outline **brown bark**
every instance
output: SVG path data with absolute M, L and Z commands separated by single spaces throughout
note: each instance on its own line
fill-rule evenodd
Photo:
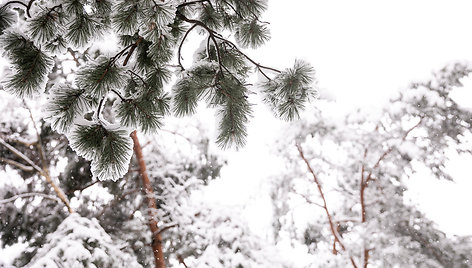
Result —
M 344 252 L 346 249 L 340 238 L 334 223 L 331 215 L 328 209 L 327 204 L 321 184 L 316 175 L 309 162 L 306 158 L 303 151 L 302 147 L 298 144 L 296 144 L 300 156 L 305 163 L 307 167 L 308 170 L 313 177 L 315 184 L 317 185 L 318 191 L 322 199 L 323 203 L 322 208 L 324 209 L 327 216 L 331 232 L 334 238 L 333 247 L 333 254 L 337 255 L 336 244 L 337 243 L 338 243 Z M 356 268 L 358 267 L 355 262 L 353 258 L 354 257 L 349 256 L 349 259 L 353 267 Z
M 365 168 L 363 164 L 361 172 L 360 193 L 361 214 L 361 221 L 362 223 L 366 222 L 366 214 L 365 195 L 365 191 L 368 184 L 368 181 L 364 179 L 364 176 Z M 369 251 L 364 244 L 363 255 L 363 267 L 366 268 L 368 267 L 369 259 Z
M 360 191 L 361 216 L 361 223 L 367 222 L 366 221 L 366 213 L 365 196 L 365 192 L 366 188 L 368 185 L 369 180 L 371 180 L 371 175 L 370 173 L 366 180 L 365 178 L 365 165 L 363 162 L 361 169 Z M 369 259 L 369 251 L 364 244 L 363 253 L 363 267 L 366 268 L 368 267 Z M 367 150 L 368 149 L 364 150 L 364 161 L 365 161 L 367 154 Z
M 143 155 L 141 146 L 137 136 L 136 131 L 131 132 L 131 136 L 134 142 L 134 151 L 138 161 L 140 176 L 142 180 L 144 193 L 145 192 L 148 209 L 149 222 L 148 223 L 151 231 L 152 237 L 152 250 L 154 255 L 155 265 L 156 268 L 165 268 L 165 263 L 163 251 L 162 246 L 162 240 L 159 229 L 157 219 L 157 206 L 156 201 L 154 197 L 153 189 L 146 170 L 146 166 Z

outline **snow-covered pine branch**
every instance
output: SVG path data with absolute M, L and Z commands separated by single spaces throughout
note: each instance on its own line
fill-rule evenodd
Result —
M 275 68 L 264 66 L 244 52 L 242 48 L 258 48 L 270 38 L 268 23 L 259 20 L 268 6 L 265 0 L 184 1 L 178 0 L 161 1 L 113 0 L 94 1 L 88 0 L 61 0 L 50 2 L 33 0 L 26 3 L 16 1 L 6 2 L 0 9 L 0 32 L 4 50 L 12 65 L 13 72 L 4 83 L 5 89 L 21 98 L 45 93 L 50 101 L 46 109 L 55 129 L 66 134 L 76 144 L 74 137 L 84 136 L 90 124 L 106 128 L 110 124 L 115 124 L 128 135 L 134 130 L 138 129 L 147 133 L 154 132 L 162 126 L 162 119 L 171 111 L 178 116 L 191 115 L 200 101 L 205 101 L 207 105 L 216 109 L 219 134 L 216 141 L 222 148 L 244 146 L 247 133 L 246 126 L 251 117 L 252 105 L 248 99 L 251 90 L 250 75 L 255 72 L 261 73 L 265 81 L 260 83 L 261 93 L 274 110 L 276 116 L 289 120 L 297 119 L 300 111 L 315 92 L 313 88 L 314 71 L 306 62 L 296 61 L 294 67 L 282 72 Z M 132 147 L 122 146 L 127 152 L 119 151 L 127 156 L 120 161 L 107 157 L 89 157 L 99 153 L 105 143 L 92 145 L 87 143 L 72 147 L 79 149 L 78 153 L 92 159 L 94 174 L 102 179 L 117 180 L 126 172 Z M 190 37 L 189 33 L 194 30 L 200 33 L 204 45 L 197 50 L 195 62 L 189 67 L 184 67 L 182 60 L 183 43 Z M 51 68 L 59 68 L 60 59 L 71 52 L 79 68 L 68 75 L 67 79 L 59 79 Z M 109 47 L 99 46 L 102 41 L 108 41 Z M 103 39 L 115 38 L 114 43 Z M 171 79 L 173 73 L 177 79 Z

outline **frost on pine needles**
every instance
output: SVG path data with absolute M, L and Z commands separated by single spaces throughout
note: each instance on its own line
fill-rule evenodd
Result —
M 252 104 L 249 97 L 250 93 L 258 90 L 274 110 L 277 116 L 287 120 L 297 119 L 299 112 L 314 93 L 312 86 L 314 72 L 306 62 L 296 61 L 294 68 L 283 71 L 260 64 L 240 48 L 258 48 L 270 38 L 268 24 L 259 19 L 268 6 L 265 0 L 191 1 L 171 0 L 167 1 L 105 0 L 101 1 L 81 0 L 31 1 L 25 4 L 18 1 L 6 2 L 0 9 L 0 30 L 4 53 L 10 61 L 13 72 L 3 83 L 6 90 L 21 98 L 30 97 L 36 94 L 46 94 L 49 101 L 44 109 L 54 129 L 67 135 L 71 140 L 71 146 L 81 155 L 92 161 L 93 175 L 102 179 L 117 179 L 126 173 L 133 147 L 128 136 L 133 129 L 152 134 L 160 129 L 164 118 L 171 113 L 178 116 L 187 116 L 196 112 L 196 107 L 203 101 L 216 111 L 219 132 L 216 141 L 222 148 L 244 146 L 247 133 L 246 126 L 252 114 Z M 182 55 L 192 32 L 199 33 L 202 45 L 196 52 L 194 63 L 184 61 Z M 71 56 L 77 66 L 69 73 L 60 73 L 64 59 Z M 254 87 L 249 78 L 254 71 L 264 76 L 264 82 Z M 101 45 L 103 41 L 112 46 L 104 52 Z M 114 37 L 118 41 L 103 40 L 104 36 Z

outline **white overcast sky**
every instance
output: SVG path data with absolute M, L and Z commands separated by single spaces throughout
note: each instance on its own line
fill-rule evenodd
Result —
M 334 96 L 341 107 L 366 107 L 379 105 L 388 100 L 390 94 L 408 85 L 411 81 L 428 79 L 433 71 L 438 70 L 448 63 L 459 60 L 472 60 L 472 1 L 408 1 L 404 0 L 388 1 L 373 0 L 361 1 L 269 0 L 269 9 L 263 20 L 269 21 L 272 34 L 272 40 L 262 48 L 248 53 L 265 64 L 280 67 L 289 67 L 296 58 L 306 59 L 315 67 L 322 95 Z M 249 143 L 242 151 L 229 153 L 230 165 L 223 170 L 223 179 L 213 191 L 215 200 L 245 200 L 251 196 L 255 199 L 248 213 L 255 228 L 263 229 L 271 212 L 268 199 L 259 193 L 264 187 L 264 178 L 278 169 L 276 159 L 270 155 L 269 146 L 271 139 L 275 138 L 280 125 L 264 108 L 258 107 L 249 129 Z M 408 195 L 424 212 L 449 234 L 472 235 L 472 216 L 470 206 L 472 202 L 472 182 L 469 168 L 472 158 L 462 158 L 451 163 L 456 182 L 443 182 L 421 176 L 412 181 Z M 472 107 L 472 98 L 470 93 L 464 103 Z

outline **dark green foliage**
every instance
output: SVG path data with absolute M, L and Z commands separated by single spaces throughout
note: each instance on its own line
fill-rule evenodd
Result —
M 116 65 L 111 59 L 104 57 L 99 57 L 95 62 L 90 64 L 79 70 L 76 77 L 76 81 L 80 88 L 83 88 L 87 94 L 96 98 L 101 98 L 106 95 L 106 93 L 115 88 L 119 88 L 123 83 L 121 68 Z
M 267 8 L 267 1 L 265 0 L 260 1 L 248 0 L 226 0 L 228 1 L 223 1 L 226 2 L 230 3 L 235 7 L 237 15 L 244 17 L 251 17 L 256 18 L 260 16 Z
M 67 47 L 67 43 L 65 39 L 61 36 L 58 36 L 52 40 L 48 42 L 44 45 L 44 48 L 52 53 L 57 53 L 64 52 Z
M 251 21 L 246 23 L 242 23 L 238 28 L 236 32 L 235 37 L 239 45 L 243 47 L 257 48 L 263 44 L 270 39 L 270 35 L 269 31 L 265 25 L 261 23 L 255 19 Z
M 97 0 L 95 1 L 91 1 L 91 4 L 94 10 L 94 14 L 99 16 L 101 17 L 109 15 L 111 13 L 113 4 L 112 3 L 111 1 L 107 0 Z
M 0 34 L 1 36 L 4 32 L 4 30 L 8 28 L 14 21 L 14 15 L 7 7 L 4 7 L 0 8 Z
M 174 22 L 175 12 L 175 8 L 168 3 L 160 3 L 156 2 L 156 4 L 151 4 L 150 6 L 144 5 L 143 8 L 143 21 L 147 27 L 146 31 L 144 34 L 145 38 L 154 42 L 158 42 L 161 35 L 171 29 L 168 25 Z
M 311 87 L 313 80 L 314 70 L 308 63 L 301 61 L 296 61 L 294 67 L 278 74 L 274 79 L 266 82 L 262 85 L 265 95 L 264 101 L 270 105 L 276 115 L 286 120 L 299 119 L 299 111 L 303 109 L 308 99 L 314 96 L 315 93 Z
M 4 85 L 6 90 L 16 95 L 21 98 L 27 97 L 31 97 L 36 93 L 40 92 L 46 81 L 47 76 L 52 66 L 52 59 L 45 54 L 30 41 L 18 34 L 14 33 L 6 33 L 2 39 L 2 43 L 9 59 L 13 65 L 13 69 L 14 73 L 8 77 Z
M 100 148 L 103 140 L 107 134 L 106 129 L 101 125 L 95 124 L 97 125 L 85 126 L 79 126 L 73 131 L 72 135 L 72 139 L 70 146 L 80 155 L 89 160 L 93 159 Z
M 85 12 L 84 7 L 84 1 L 80 0 L 64 0 L 63 3 L 63 7 L 65 11 L 68 15 L 75 16 L 77 16 L 82 14 Z
M 138 45 L 136 53 L 137 70 L 145 72 L 151 71 L 154 69 L 155 63 L 148 51 L 152 42 L 147 41 L 143 41 Z
M 41 92 L 43 83 L 48 86 L 46 93 L 51 94 L 48 110 L 53 127 L 60 132 L 69 133 L 73 124 L 78 124 L 72 136 L 77 137 L 71 144 L 93 161 L 94 171 L 98 170 L 98 160 L 94 159 L 102 144 L 82 144 L 80 131 L 84 131 L 83 135 L 104 135 L 101 131 L 89 126 L 106 126 L 117 123 L 119 127 L 136 128 L 148 133 L 157 131 L 161 127 L 164 117 L 171 110 L 176 116 L 193 115 L 200 101 L 204 100 L 209 107 L 217 109 L 220 121 L 220 127 L 217 143 L 224 147 L 235 145 L 239 147 L 244 144 L 247 124 L 252 110 L 248 97 L 251 85 L 248 81 L 252 73 L 259 70 L 268 80 L 265 92 L 272 103 L 277 115 L 286 119 L 295 119 L 312 93 L 310 87 L 312 71 L 306 64 L 296 65 L 294 69 L 275 76 L 276 69 L 261 65 L 224 36 L 233 36 L 241 47 L 257 48 L 269 39 L 268 24 L 260 20 L 262 13 L 268 7 L 265 0 L 182 1 L 122 0 L 65 0 L 58 2 L 34 1 L 32 10 L 24 5 L 15 7 L 20 20 L 26 21 L 26 37 L 11 33 L 4 41 L 4 50 L 9 54 L 15 73 L 6 81 L 5 88 L 21 97 L 30 96 L 37 92 Z M 196 51 L 194 63 L 189 68 L 183 58 L 186 40 L 194 37 L 189 31 L 202 35 L 202 46 Z M 118 51 L 102 52 L 100 46 L 92 45 L 107 31 L 119 37 Z M 60 61 L 65 53 L 70 53 L 78 68 L 70 73 L 61 73 Z M 14 23 L 10 7 L 0 9 L 0 31 Z M 108 170 L 113 175 L 124 172 L 115 165 Z M 52 60 L 39 47 L 57 59 L 51 73 Z M 50 86 L 58 83 L 54 79 L 61 77 L 57 90 L 50 90 Z M 289 85 L 291 75 L 300 81 Z M 52 80 L 46 84 L 47 73 Z M 120 160 L 113 160 L 117 163 L 128 164 Z M 178 79 L 172 80 L 172 74 L 176 74 Z M 175 80 L 175 85 L 168 85 Z
M 115 181 L 123 176 L 128 170 L 128 166 L 132 152 L 133 144 L 128 132 L 125 130 L 106 130 L 106 134 L 102 141 L 99 149 L 96 153 L 96 155 L 92 161 L 92 166 L 91 166 L 93 174 L 100 180 L 106 180 L 110 179 Z
M 128 168 L 127 166 L 131 158 L 132 142 L 127 131 L 119 129 L 108 129 L 98 123 L 94 125 L 86 126 L 79 126 L 73 131 L 72 136 L 71 147 L 80 155 L 89 160 L 92 160 L 91 168 L 94 176 L 101 180 L 111 179 L 116 180 L 125 174 Z
M 174 100 L 173 112 L 178 116 L 182 116 L 194 114 L 197 106 L 199 98 L 204 88 L 200 87 L 200 88 L 193 87 L 196 85 L 188 78 L 186 79 L 182 79 L 175 84 L 174 89 L 174 93 L 173 102 Z
M 65 36 L 68 41 L 73 45 L 77 47 L 81 47 L 87 45 L 90 40 L 97 34 L 97 29 L 99 25 L 94 19 L 87 14 L 84 13 L 79 15 L 73 20 L 69 24 L 67 28 L 67 32 Z
M 173 46 L 174 42 L 169 35 L 160 35 L 159 37 L 155 38 L 156 40 L 149 46 L 148 53 L 157 64 L 162 64 L 167 62 L 171 60 L 173 56 Z
M 58 34 L 62 32 L 62 26 L 64 22 L 63 14 L 62 12 L 58 12 L 54 10 L 45 10 L 30 20 L 28 24 L 28 32 L 31 37 L 41 43 L 54 39 Z
M 112 19 L 112 24 L 114 28 L 118 33 L 125 34 L 134 34 L 136 31 L 138 23 L 138 16 L 139 6 L 138 1 L 133 0 L 129 1 L 125 0 L 121 1 L 115 6 L 116 12 L 114 12 Z
M 245 100 L 236 101 L 229 99 L 225 105 L 218 112 L 220 117 L 221 117 L 219 125 L 220 133 L 217 138 L 217 144 L 223 148 L 226 148 L 234 145 L 238 148 L 244 146 L 246 142 L 246 138 L 247 134 L 246 125 L 248 121 L 252 111 L 248 102 L 244 99 Z
M 50 93 L 50 97 L 49 106 L 45 109 L 52 114 L 52 127 L 61 133 L 65 133 L 68 132 L 74 121 L 78 117 L 84 113 L 87 109 L 91 108 L 92 100 L 84 95 L 85 91 L 86 90 L 73 88 L 69 86 L 62 85 L 52 89 Z
M 159 65 L 158 66 L 154 66 L 154 68 L 149 72 L 147 74 L 145 78 L 147 89 L 147 90 L 146 94 L 150 94 L 154 96 L 161 95 L 162 95 L 163 86 L 170 81 L 171 77 L 171 74 L 168 69 L 163 66 Z
M 162 105 L 157 105 L 153 99 L 140 98 L 135 100 L 129 99 L 125 100 L 119 105 L 117 110 L 118 116 L 122 125 L 135 128 L 138 126 L 145 133 L 156 130 L 160 128 L 162 124 L 162 120 L 164 113 L 162 109 L 168 108 L 168 104 L 166 104 L 167 100 L 160 104 Z
M 222 26 L 221 21 L 221 13 L 214 9 L 214 7 L 210 5 L 205 5 L 201 10 L 200 17 L 199 19 L 209 27 L 212 29 L 216 30 L 220 28 Z
M 216 80 L 218 66 L 214 64 L 209 63 L 199 65 L 188 71 L 186 77 L 183 78 L 176 83 L 173 89 L 174 93 L 174 108 L 173 106 L 174 113 L 178 116 L 190 115 L 194 113 L 197 106 L 198 102 L 203 95 L 205 89 L 211 88 Z

